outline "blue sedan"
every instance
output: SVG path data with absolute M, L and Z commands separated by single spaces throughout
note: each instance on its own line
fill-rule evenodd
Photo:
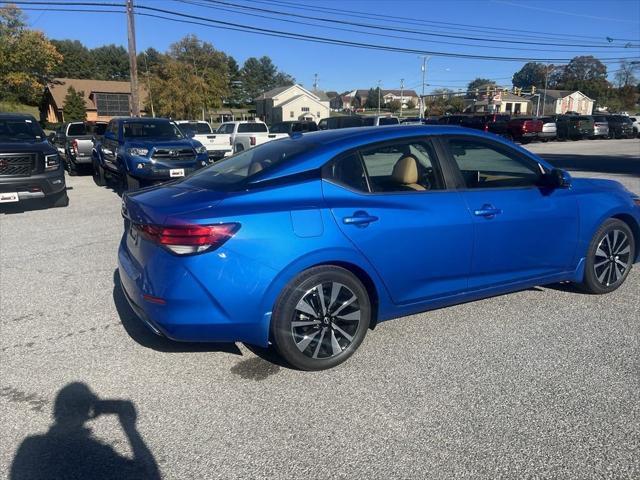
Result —
M 636 246 L 640 241 L 640 198 L 612 180 L 574 179 L 526 150 L 490 134 L 448 126 L 395 126 L 322 131 L 278 140 L 238 154 L 173 183 L 124 195 L 123 206 L 125 229 L 119 249 L 119 275 L 125 295 L 140 318 L 156 333 L 178 341 L 244 342 L 262 346 L 273 344 L 282 357 L 297 369 L 316 370 L 330 368 L 346 360 L 359 347 L 367 331 L 383 320 L 544 284 L 571 281 L 593 295 L 611 292 L 622 285 L 639 256 Z

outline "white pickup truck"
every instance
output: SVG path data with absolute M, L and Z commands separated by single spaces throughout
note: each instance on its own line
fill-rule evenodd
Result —
M 233 147 L 229 140 L 229 136 L 215 132 L 211 128 L 210 124 L 205 121 L 187 120 L 181 120 L 175 122 L 183 132 L 190 131 L 193 133 L 193 138 L 201 143 L 207 150 L 209 159 L 215 161 L 230 155 L 233 153 Z
M 276 139 L 289 137 L 286 133 L 280 134 L 270 133 L 266 124 L 260 121 L 236 121 L 222 123 L 215 133 L 220 136 L 224 135 L 228 135 L 228 143 L 232 148 L 234 153 L 249 149 Z

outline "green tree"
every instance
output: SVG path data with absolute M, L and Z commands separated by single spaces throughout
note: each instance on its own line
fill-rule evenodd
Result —
M 128 80 L 130 72 L 129 57 L 127 51 L 124 47 L 111 44 L 91 49 L 90 53 L 95 66 L 94 78 L 104 80 Z
M 407 103 L 407 109 L 412 110 L 416 108 L 416 104 L 414 100 L 412 99 L 410 99 Z
M 475 90 L 478 89 L 480 95 L 482 92 L 487 86 L 493 87 L 497 86 L 496 85 L 495 81 L 489 79 L 478 77 L 470 82 L 467 86 L 467 98 L 476 98 Z
M 77 40 L 51 40 L 57 51 L 62 55 L 63 59 L 61 63 L 52 72 L 55 77 L 70 78 L 79 78 L 83 79 L 94 78 L 96 67 L 92 56 L 89 50 L 82 43 Z
M 51 42 L 47 40 L 42 32 L 26 29 L 24 17 L 20 9 L 13 5 L 8 5 L 0 8 L 0 99 L 18 101 L 37 106 L 45 86 L 51 80 L 53 71 L 63 59 Z
M 151 79 L 151 86 L 156 114 L 173 117 L 179 119 L 191 119 L 201 117 L 208 109 L 221 107 L 223 101 L 230 93 L 229 84 L 228 59 L 225 54 L 215 49 L 212 44 L 200 40 L 193 36 L 188 36 L 170 46 L 169 51 Z
M 545 82 L 546 65 L 534 62 L 528 62 L 517 72 L 513 75 L 512 82 L 513 86 L 527 89 L 533 86 L 539 88 L 544 88 Z
M 292 85 L 295 83 L 295 79 L 286 73 L 280 72 L 269 57 L 264 56 L 260 58 L 251 57 L 246 60 L 240 72 L 244 90 L 248 98 L 253 101 L 261 94 L 276 87 Z
M 607 67 L 601 62 L 593 56 L 581 56 L 573 58 L 562 70 L 558 80 L 559 87 L 566 90 L 577 90 L 596 100 L 600 100 L 608 96 L 608 92 L 610 85 L 606 78 L 607 74 Z
M 398 100 L 392 100 L 386 104 L 386 106 L 390 111 L 395 113 L 396 112 L 400 111 L 402 105 L 400 101 Z
M 63 112 L 65 122 L 78 121 L 86 121 L 86 108 L 84 100 L 84 91 L 77 92 L 72 86 L 69 88 L 65 97 Z

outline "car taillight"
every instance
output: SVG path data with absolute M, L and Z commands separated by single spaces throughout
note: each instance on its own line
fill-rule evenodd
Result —
M 255 146 L 256 144 L 256 138 L 255 136 L 251 136 L 250 139 L 250 144 L 251 146 Z
M 240 223 L 224 223 L 226 224 L 206 225 L 201 225 L 161 226 L 141 224 L 136 224 L 134 227 L 148 240 L 163 246 L 178 255 L 187 255 L 200 253 L 218 248 L 233 236 L 240 228 Z
M 522 132 L 525 133 L 528 131 L 528 127 L 527 122 L 524 122 L 522 125 Z
M 484 131 L 487 132 L 489 131 L 489 126 L 486 122 L 484 126 Z
M 75 138 L 72 142 L 72 147 L 75 155 L 79 154 L 78 153 L 78 143 L 76 139 Z

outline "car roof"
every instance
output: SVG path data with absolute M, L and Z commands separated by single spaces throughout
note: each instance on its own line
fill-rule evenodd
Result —
M 34 115 L 17 113 L 6 112 L 2 112 L 1 114 L 0 112 L 0 118 L 3 119 L 22 119 L 36 121 L 36 119 L 32 116 Z

